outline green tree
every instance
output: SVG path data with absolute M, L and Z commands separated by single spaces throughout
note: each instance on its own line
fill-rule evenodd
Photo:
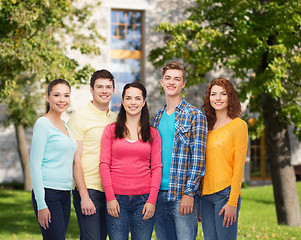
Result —
M 293 0 L 242 0 L 197 0 L 194 6 L 188 9 L 189 15 L 188 19 L 175 25 L 162 23 L 155 30 L 165 33 L 167 41 L 164 46 L 151 51 L 149 58 L 156 67 L 163 65 L 166 61 L 177 58 L 182 58 L 188 69 L 190 84 L 196 84 L 204 80 L 204 74 L 213 69 L 225 68 L 233 70 L 233 78 L 242 80 L 238 87 L 240 96 L 243 101 L 252 96 L 252 106 L 260 115 L 257 127 L 264 125 L 266 134 L 267 157 L 271 163 L 271 171 L 278 223 L 290 225 L 301 225 L 301 217 L 294 172 L 291 162 L 291 156 L 288 133 L 288 125 L 293 124 L 297 135 L 301 140 L 300 78 L 301 74 L 301 2 Z M 251 72 L 254 77 L 249 77 Z
M 101 50 L 94 44 L 103 39 L 95 28 L 95 24 L 88 21 L 91 11 L 88 5 L 80 8 L 76 7 L 76 1 L 70 0 L 47 0 L 43 1 L 35 0 L 29 0 L 25 1 L 17 0 L 1 0 L 0 5 L 0 94 L 1 103 L 6 106 L 7 119 L 5 124 L 13 123 L 15 127 L 18 145 L 18 149 L 23 169 L 25 189 L 30 191 L 31 187 L 29 164 L 29 156 L 24 131 L 26 127 L 33 125 L 37 117 L 46 108 L 40 107 L 43 102 L 46 85 L 49 81 L 58 78 L 63 78 L 67 80 L 72 84 L 78 84 L 85 83 L 87 77 L 93 70 L 90 65 L 80 66 L 77 60 L 69 57 L 66 53 L 69 50 L 79 51 L 82 54 L 90 54 L 99 55 Z M 86 29 L 85 34 L 81 33 L 84 28 Z

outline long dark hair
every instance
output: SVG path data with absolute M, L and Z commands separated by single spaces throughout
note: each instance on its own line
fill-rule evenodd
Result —
M 68 86 L 71 92 L 71 87 L 68 81 L 67 81 L 63 79 L 54 79 L 56 80 L 52 80 L 48 85 L 47 93 L 49 97 L 51 92 L 53 88 L 53 87 L 59 84 L 63 84 L 67 86 L 67 88 Z M 46 109 L 46 113 L 48 113 L 50 109 L 50 106 L 48 102 L 47 101 Z
M 138 137 L 140 135 L 142 139 L 143 142 L 152 141 L 149 118 L 149 113 L 146 101 L 145 104 L 142 109 L 140 119 L 140 126 L 141 130 L 138 134 Z M 119 113 L 117 117 L 115 132 L 115 139 L 119 138 L 120 139 L 124 138 L 128 136 L 129 132 L 125 124 L 126 122 L 126 112 L 122 104 L 121 103 L 121 107 Z M 124 86 L 122 94 L 122 99 L 124 99 L 125 93 L 128 88 L 132 87 L 141 90 L 143 98 L 143 100 L 146 100 L 147 93 L 145 88 L 141 83 L 136 81 L 136 82 L 129 83 Z
M 208 130 L 212 130 L 216 121 L 216 117 L 214 108 L 211 106 L 210 101 L 210 96 L 211 90 L 214 85 L 217 85 L 225 89 L 228 96 L 228 109 L 227 113 L 229 118 L 233 119 L 241 116 L 241 105 L 236 91 L 232 83 L 228 80 L 224 78 L 217 78 L 211 82 L 207 88 L 207 90 L 206 94 L 204 98 L 204 104 L 202 107 L 203 111 L 205 114 L 207 119 L 208 125 Z

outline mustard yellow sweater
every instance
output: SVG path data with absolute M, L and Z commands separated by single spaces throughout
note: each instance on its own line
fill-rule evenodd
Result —
M 248 131 L 246 122 L 239 118 L 235 118 L 234 120 L 222 127 L 216 130 L 210 131 L 208 133 L 206 148 L 206 161 L 205 174 L 203 180 L 203 184 L 202 195 L 212 194 L 220 191 L 231 185 L 231 191 L 228 204 L 236 207 L 241 187 L 248 144 Z

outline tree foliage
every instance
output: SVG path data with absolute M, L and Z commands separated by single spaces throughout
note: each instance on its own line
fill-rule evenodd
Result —
M 16 0 L 5 0 L 0 2 L 0 98 L 7 106 L 8 120 L 15 123 L 20 123 L 25 127 L 31 125 L 36 118 L 36 112 L 38 105 L 41 101 L 38 89 L 44 90 L 44 84 L 56 78 L 63 78 L 67 80 L 72 84 L 77 83 L 86 83 L 87 75 L 94 71 L 90 65 L 80 66 L 77 59 L 73 59 L 68 56 L 67 52 L 73 50 L 77 50 L 84 54 L 100 54 L 100 50 L 94 43 L 100 40 L 104 40 L 96 30 L 94 23 L 87 24 L 87 20 L 91 13 L 90 6 L 86 6 L 79 8 L 75 6 L 76 1 L 70 0 L 47 0 L 43 1 L 33 0 L 24 1 Z M 82 32 L 80 28 L 87 28 L 86 32 Z
M 205 80 L 203 76 L 207 72 L 213 69 L 218 69 L 222 67 L 233 70 L 233 78 L 242 80 L 239 86 L 240 99 L 244 100 L 252 95 L 252 109 L 258 113 L 262 113 L 261 105 L 261 93 L 266 93 L 281 102 L 281 110 L 277 113 L 281 121 L 287 123 L 294 123 L 296 133 L 301 141 L 301 115 L 300 100 L 301 80 L 301 2 L 293 0 L 284 1 L 280 0 L 271 1 L 267 0 L 222 0 L 197 0 L 194 6 L 187 10 L 189 14 L 188 19 L 175 25 L 167 23 L 162 23 L 155 29 L 169 36 L 165 46 L 152 50 L 149 57 L 155 66 L 162 66 L 166 61 L 176 58 L 182 58 L 188 67 L 190 84 L 196 84 Z M 263 121 L 257 121 L 257 127 L 262 128 Z M 258 120 L 262 119 L 261 114 Z
M 46 88 L 46 84 L 53 79 L 62 78 L 68 80 L 71 85 L 85 83 L 93 70 L 89 63 L 83 66 L 79 64 L 79 59 L 70 58 L 68 54 L 71 51 L 76 51 L 80 54 L 87 55 L 99 55 L 100 51 L 96 44 L 104 40 L 96 29 L 96 24 L 89 18 L 92 14 L 90 5 L 82 5 L 81 1 L 67 0 L 28 0 L 24 1 L 20 0 L 0 0 L 0 96 L 1 104 L 5 106 L 7 117 L 4 123 L 7 125 L 13 122 L 16 132 L 19 153 L 24 175 L 24 186 L 26 190 L 31 190 L 31 184 L 29 166 L 29 157 L 24 129 L 29 126 L 33 125 L 39 114 L 43 113 L 44 93 Z

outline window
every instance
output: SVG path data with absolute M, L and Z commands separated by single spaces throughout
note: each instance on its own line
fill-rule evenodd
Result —
M 121 96 L 122 90 L 125 84 L 134 81 L 143 81 L 143 40 L 142 27 L 143 13 L 142 11 L 120 10 L 112 10 L 111 15 L 111 68 L 116 80 L 116 86 L 115 93 L 112 99 L 111 108 L 114 112 L 119 110 L 122 97 Z
M 250 146 L 250 165 L 251 163 L 250 174 L 251 180 L 263 180 L 270 179 L 270 165 L 268 160 L 265 154 L 265 134 L 263 130 L 263 133 L 261 137 L 251 141 Z

